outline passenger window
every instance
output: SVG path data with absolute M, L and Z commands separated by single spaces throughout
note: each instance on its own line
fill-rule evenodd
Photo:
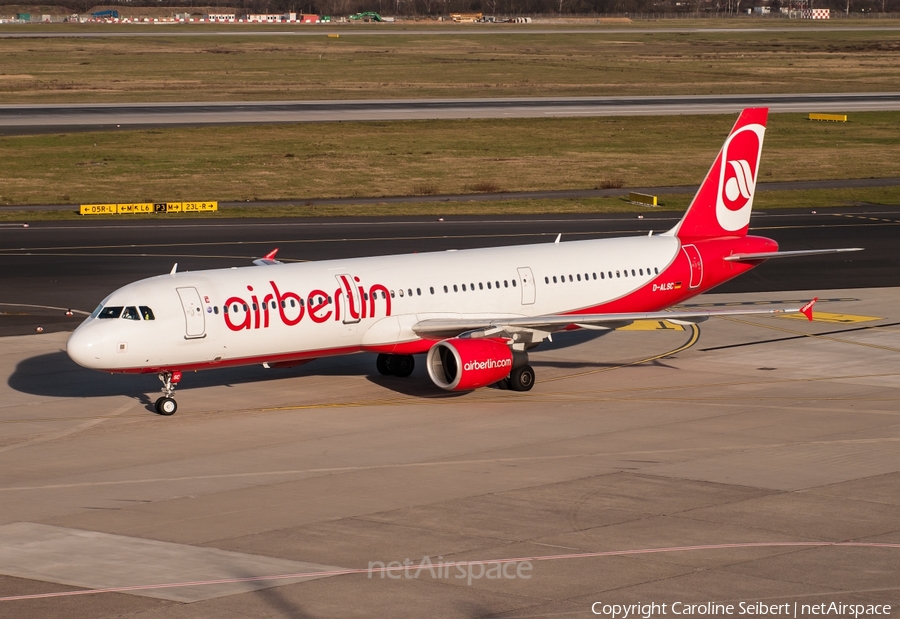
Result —
M 101 319 L 115 319 L 119 318 L 123 310 L 122 306 L 111 307 L 107 306 L 101 310 L 97 317 Z
M 454 292 L 458 292 L 458 286 L 454 284 L 453 287 Z
M 601 279 L 605 279 L 605 276 L 604 272 L 600 272 L 600 277 Z
M 589 276 L 588 273 L 585 273 L 584 276 L 585 281 L 589 280 Z
M 504 287 L 507 288 L 508 286 L 508 280 L 504 280 Z
M 634 269 L 631 269 L 631 274 L 632 276 L 636 276 L 636 273 Z
M 608 276 L 611 280 L 613 277 L 613 275 L 611 271 L 609 273 L 608 271 Z
M 495 286 L 498 290 L 500 288 L 500 284 L 499 281 L 495 281 Z
M 421 289 L 419 288 L 416 289 L 417 295 L 417 296 L 421 296 L 422 292 L 421 294 Z
M 642 277 L 644 273 L 643 274 L 643 269 L 641 269 L 643 268 L 639 269 L 639 273 Z
M 449 287 L 445 285 L 444 287 L 443 285 L 444 292 L 447 293 L 449 292 L 448 288 Z
M 271 308 L 273 309 L 277 309 L 277 306 L 276 301 L 273 300 L 271 303 Z
M 659 272 L 658 268 L 655 267 L 654 270 L 655 274 L 659 274 Z
M 132 320 L 140 320 L 138 313 L 137 308 L 133 306 L 129 306 L 124 309 L 122 314 L 122 318 Z
M 213 309 L 214 314 L 218 315 L 219 314 L 219 310 L 218 306 L 214 306 Z M 145 317 L 144 319 L 146 320 L 150 320 L 149 319 Z
M 390 294 L 391 298 L 395 298 L 395 293 L 392 289 L 390 292 Z
M 628 277 L 628 270 L 626 270 L 628 269 L 624 270 L 624 276 L 627 277 Z
M 577 280 L 580 281 L 581 281 L 581 275 L 579 274 L 577 274 Z
M 491 282 L 488 281 L 487 283 L 487 287 L 490 291 L 491 287 Z
M 570 273 L 568 277 L 569 278 L 569 282 L 573 282 L 573 277 Z
M 246 312 L 248 311 L 248 307 L 245 303 L 243 306 L 243 310 Z
M 593 279 L 596 280 L 597 280 L 597 274 L 595 271 L 593 274 Z
M 462 284 L 462 291 L 466 291 L 467 290 L 466 285 L 467 284 Z
M 515 287 L 517 286 L 516 280 L 512 280 L 512 286 Z
M 478 285 L 480 291 L 484 289 L 482 281 L 481 283 L 480 281 Z
M 470 288 L 473 292 L 475 290 L 475 286 L 474 283 L 470 283 Z
M 254 311 L 256 311 L 258 310 L 257 305 L 256 303 L 252 303 L 252 307 Z
M 561 275 L 560 278 L 561 283 L 565 283 L 566 279 L 565 280 L 565 275 Z
M 553 276 L 553 283 L 557 283 L 557 276 Z
M 430 293 L 430 294 L 434 295 L 435 294 L 434 287 L 429 287 Z
M 147 306 L 140 306 L 139 309 L 142 316 L 144 320 L 156 320 L 152 309 Z M 218 313 L 218 307 L 215 308 L 216 313 Z
M 619 278 L 621 277 L 620 272 L 621 271 L 616 271 L 616 277 Z
M 412 289 L 408 289 L 408 296 L 413 296 Z

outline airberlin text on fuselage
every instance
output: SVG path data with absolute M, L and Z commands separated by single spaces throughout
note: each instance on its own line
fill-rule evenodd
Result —
M 249 301 L 235 295 L 227 299 L 223 316 L 226 325 L 233 331 L 268 328 L 276 315 L 285 326 L 296 326 L 305 316 L 314 323 L 323 323 L 329 320 L 340 321 L 342 308 L 355 320 L 376 317 L 376 301 L 382 301 L 386 317 L 391 315 L 391 295 L 389 290 L 381 284 L 374 284 L 366 291 L 356 276 L 351 283 L 346 276 L 339 276 L 340 284 L 332 295 L 320 289 L 311 290 L 304 299 L 293 291 L 281 291 L 276 283 L 270 280 L 271 292 L 263 291 L 257 292 L 248 284 Z M 346 304 L 342 304 L 341 298 L 346 298 Z M 236 305 L 239 311 L 234 311 Z

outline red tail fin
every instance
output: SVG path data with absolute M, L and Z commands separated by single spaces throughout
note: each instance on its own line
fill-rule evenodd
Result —
M 768 112 L 768 108 L 748 108 L 743 111 L 735 124 L 690 206 L 681 221 L 670 233 L 682 239 L 696 239 L 746 235 L 749 224 Z

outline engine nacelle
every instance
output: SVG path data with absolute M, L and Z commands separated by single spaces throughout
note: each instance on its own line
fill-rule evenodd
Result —
M 513 354 L 505 340 L 496 338 L 474 339 L 453 338 L 439 342 L 432 347 L 427 354 L 426 365 L 428 373 L 434 383 L 441 388 L 450 391 L 459 391 L 472 390 L 489 385 L 507 377 L 513 367 Z

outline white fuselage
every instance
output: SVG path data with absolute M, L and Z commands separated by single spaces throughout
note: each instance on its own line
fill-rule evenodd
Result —
M 672 236 L 637 237 L 285 264 L 167 274 L 132 283 L 110 294 L 100 305 L 104 308 L 151 308 L 152 321 L 140 309 L 138 319 L 90 317 L 71 336 L 67 351 L 82 366 L 112 371 L 146 372 L 256 363 L 275 363 L 364 350 L 391 351 L 393 346 L 420 340 L 410 327 L 429 318 L 521 317 L 574 312 L 626 297 L 659 277 L 679 255 L 680 241 Z M 631 311 L 659 310 L 652 297 L 642 297 L 641 305 Z

